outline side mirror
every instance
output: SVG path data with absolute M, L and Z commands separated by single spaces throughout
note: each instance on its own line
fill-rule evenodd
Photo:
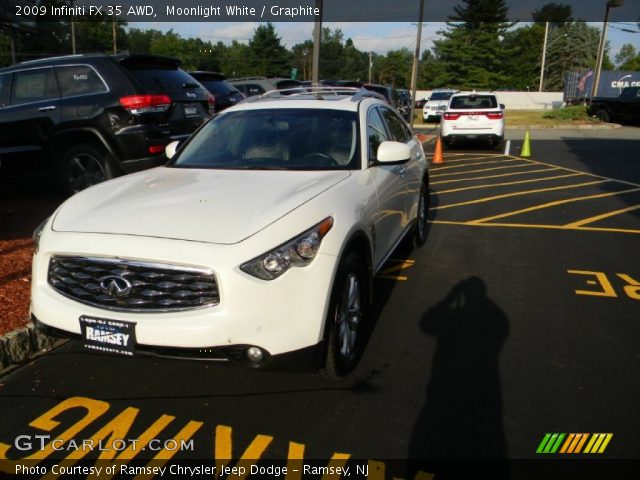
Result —
M 175 154 L 180 142 L 178 141 L 174 141 L 165 146 L 165 154 L 168 159 L 171 159 Z
M 506 105 L 501 103 L 500 106 L 500 107 L 503 111 L 506 107 L 504 106 Z
M 386 164 L 403 163 L 407 161 L 411 158 L 411 148 L 406 144 L 394 141 L 384 141 L 379 145 L 377 152 L 377 161 L 382 164 Z

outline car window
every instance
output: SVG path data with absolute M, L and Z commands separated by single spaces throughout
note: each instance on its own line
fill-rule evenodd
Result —
M 15 72 L 11 93 L 11 104 L 14 105 L 50 100 L 58 97 L 57 87 L 55 78 L 53 68 L 42 68 L 23 71 Z
M 162 93 L 182 91 L 184 85 L 194 84 L 195 80 L 186 72 L 178 68 L 174 69 L 166 68 L 148 68 L 135 66 L 126 64 L 126 66 L 133 77 L 151 93 Z
M 359 138 L 356 113 L 326 109 L 280 108 L 246 110 L 222 113 L 212 120 L 193 137 L 176 158 L 172 166 L 185 168 L 289 170 L 331 170 L 359 168 Z
M 450 99 L 453 94 L 453 92 L 435 92 L 431 94 L 430 100 L 446 100 Z
M 266 90 L 259 85 L 257 84 L 244 84 L 246 85 L 242 85 L 238 88 L 242 88 L 243 92 L 244 93 L 248 96 L 252 96 L 264 94 Z
M 69 97 L 88 94 L 106 93 L 108 89 L 93 68 L 87 65 L 75 65 L 69 66 L 56 67 L 56 71 L 61 91 L 62 97 Z
M 368 115 L 367 130 L 367 134 L 369 146 L 369 160 L 377 160 L 377 152 L 381 143 L 389 140 L 384 121 L 381 117 L 377 108 L 372 108 Z
M 205 86 L 207 90 L 215 95 L 224 95 L 237 93 L 239 91 L 235 87 L 225 81 L 215 80 L 199 80 Z
M 403 121 L 400 119 L 396 113 L 387 108 L 382 108 L 381 112 L 391 134 L 393 140 L 404 143 L 408 142 L 411 138 L 411 135 L 408 135 L 408 132 L 404 125 Z
M 6 106 L 8 97 L 8 91 L 10 83 L 11 73 L 0 75 L 0 108 Z
M 470 95 L 468 96 L 456 96 L 451 99 L 450 108 L 453 109 L 463 109 L 486 108 L 497 108 L 497 101 L 495 96 L 491 95 Z

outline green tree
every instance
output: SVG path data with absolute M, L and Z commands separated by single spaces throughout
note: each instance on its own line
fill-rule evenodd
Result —
M 539 9 L 534 10 L 532 13 L 532 17 L 533 21 L 542 23 L 546 22 L 550 22 L 552 26 L 559 27 L 568 22 L 573 22 L 572 11 L 572 5 L 563 5 L 552 2 L 544 5 Z
M 505 83 L 505 86 L 521 90 L 531 89 L 537 90 L 539 83 L 542 52 L 544 37 L 544 25 L 536 23 L 509 31 L 505 34 L 504 42 L 508 49 L 512 50 L 513 54 L 504 59 L 505 72 L 508 79 Z
M 547 57 L 545 77 L 545 90 L 562 90 L 565 76 L 569 71 L 582 70 L 589 68 L 595 68 L 596 59 L 600 35 L 599 28 L 588 26 L 585 22 L 579 21 L 578 22 L 566 23 L 550 32 L 547 49 Z M 602 69 L 612 69 L 613 65 L 607 54 L 608 46 L 606 46 Z
M 265 25 L 260 25 L 254 32 L 254 34 L 248 45 L 249 62 L 253 70 L 255 75 L 264 75 L 270 77 L 288 77 L 290 73 L 291 63 L 291 55 L 281 43 L 281 39 L 277 36 L 273 24 L 268 23 Z
M 312 73 L 312 66 L 313 44 L 312 40 L 307 40 L 302 43 L 294 45 L 291 50 L 293 67 L 298 68 L 298 80 L 310 80 Z
M 635 48 L 632 44 L 624 44 L 621 48 L 619 52 L 615 57 L 615 61 L 618 66 L 620 70 L 640 70 L 640 54 Z
M 437 60 L 442 63 L 442 69 L 434 79 L 434 84 L 467 89 L 493 89 L 503 87 L 508 80 L 504 60 L 514 54 L 513 49 L 509 49 L 503 40 L 512 24 L 507 21 L 507 8 L 504 0 L 462 0 L 462 4 L 454 7 L 454 13 L 447 24 L 447 30 L 439 32 L 444 38 L 434 42 L 434 53 Z
M 222 42 L 218 42 L 214 48 L 220 53 L 220 62 L 222 71 L 228 78 L 236 77 L 240 77 L 259 74 L 259 72 L 254 71 L 251 65 L 246 61 L 249 56 L 249 49 L 248 45 L 237 42 L 239 41 L 233 40 L 230 46 L 225 46 Z
M 405 49 L 390 51 L 377 62 L 377 78 L 380 83 L 393 86 L 397 88 L 407 88 L 410 84 L 413 59 L 413 54 L 406 47 Z

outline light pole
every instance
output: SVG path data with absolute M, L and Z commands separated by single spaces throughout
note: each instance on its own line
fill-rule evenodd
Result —
M 592 92 L 592 97 L 597 96 L 599 85 L 604 54 L 604 49 L 606 41 L 606 34 L 608 22 L 609 12 L 610 9 L 619 7 L 623 5 L 624 0 L 608 0 L 606 4 L 606 8 L 604 20 L 599 44 L 594 78 Z
M 544 88 L 544 80 L 546 60 L 546 54 L 547 46 L 551 44 L 560 38 L 563 38 L 567 36 L 567 33 L 563 34 L 559 37 L 554 38 L 552 41 L 548 42 L 548 36 L 549 22 L 544 22 L 546 23 L 545 30 L 545 34 L 544 38 L 542 59 L 540 77 L 539 88 L 538 92 L 542 92 Z
M 312 86 L 319 87 L 319 71 L 320 51 L 322 31 L 322 6 L 323 0 L 316 0 L 316 6 L 320 12 L 319 18 L 315 21 L 314 25 L 313 44 L 314 42 L 312 58 Z
M 418 24 L 417 30 L 418 29 L 412 69 L 411 85 L 410 112 L 410 117 L 409 122 L 411 129 L 413 129 L 415 104 L 417 81 L 417 74 L 420 51 L 421 36 L 424 7 L 424 0 L 420 0 Z

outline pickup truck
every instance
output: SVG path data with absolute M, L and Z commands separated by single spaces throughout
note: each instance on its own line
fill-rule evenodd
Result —
M 614 98 L 594 97 L 588 106 L 587 113 L 591 116 L 595 116 L 605 122 L 617 121 L 620 122 L 640 122 L 640 87 L 636 86 L 624 88 L 619 97 Z

